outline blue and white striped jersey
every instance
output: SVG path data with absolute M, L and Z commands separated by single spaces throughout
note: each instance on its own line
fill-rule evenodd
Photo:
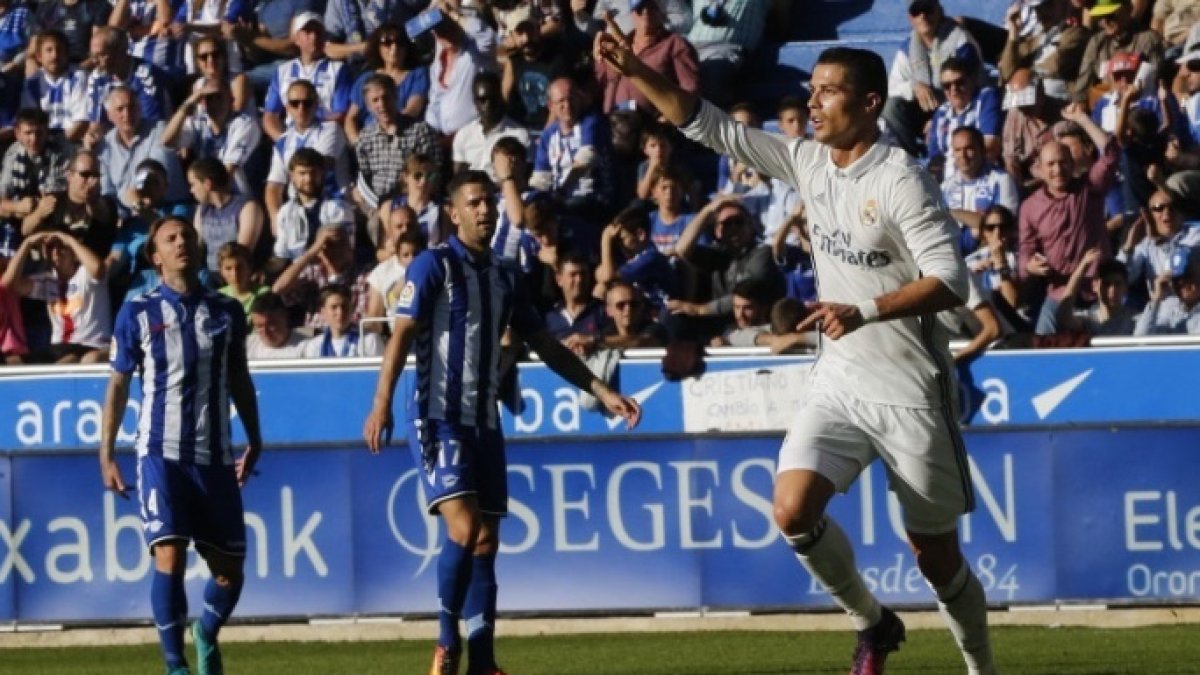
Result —
M 244 310 L 236 300 L 207 290 L 183 296 L 165 284 L 122 305 L 114 327 L 110 360 L 113 370 L 126 374 L 141 370 L 143 396 L 140 407 L 136 448 L 139 456 L 156 455 L 185 464 L 208 465 L 230 465 L 234 462 L 230 437 L 229 364 L 245 358 L 246 324 Z
M 152 123 L 169 121 L 173 110 L 170 103 L 166 86 L 167 75 L 163 70 L 147 62 L 134 58 L 128 79 L 122 79 L 110 73 L 103 73 L 93 70 L 88 75 L 86 96 L 87 114 L 89 121 L 94 122 L 107 121 L 104 105 L 108 91 L 117 84 L 126 84 L 136 93 L 141 109 L 141 118 Z
M 415 319 L 419 326 L 413 349 L 417 365 L 415 384 L 408 409 L 409 420 L 436 419 L 471 428 L 499 428 L 497 397 L 499 385 L 500 337 L 510 323 L 519 335 L 528 336 L 542 329 L 542 322 L 524 295 L 515 270 L 511 266 L 496 264 L 490 254 L 478 261 L 456 236 L 451 236 L 445 244 L 418 254 L 406 271 L 406 282 L 398 301 L 395 314 Z
M 25 81 L 22 88 L 21 108 L 40 108 L 48 114 L 50 129 L 65 130 L 77 123 L 88 122 L 87 99 L 87 88 L 88 74 L 84 71 L 72 68 L 55 80 L 43 68 Z
M 306 67 L 298 57 L 280 64 L 271 80 L 264 105 L 264 110 L 282 115 L 285 111 L 286 98 L 289 88 L 294 81 L 305 80 L 310 81 L 318 93 L 319 103 L 317 111 L 318 119 L 327 120 L 346 113 L 349 107 L 353 81 L 350 69 L 344 62 L 323 58 L 311 65 Z

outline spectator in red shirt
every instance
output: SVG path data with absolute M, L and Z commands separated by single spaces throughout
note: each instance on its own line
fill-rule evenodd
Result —
M 1118 146 L 1078 107 L 1070 106 L 1063 115 L 1084 129 L 1099 151 L 1099 158 L 1084 176 L 1076 176 L 1072 153 L 1062 142 L 1048 142 L 1039 152 L 1039 163 L 1044 186 L 1029 196 L 1020 208 L 1018 264 L 1021 277 L 1030 282 L 1043 283 L 1050 298 L 1058 299 L 1068 279 L 1090 248 L 1099 247 L 1104 258 L 1110 257 L 1110 246 L 1105 225 L 1104 206 L 1105 196 L 1115 179 L 1118 162 Z M 1090 279 L 1095 270 L 1087 270 L 1086 277 Z M 1039 317 L 1039 328 L 1044 317 Z
M 634 53 L 647 65 L 689 93 L 697 93 L 699 89 L 699 61 L 695 48 L 681 35 L 671 32 L 667 26 L 665 13 L 657 0 L 630 0 L 630 6 L 632 11 L 634 30 L 627 38 Z M 595 53 L 595 75 L 603 94 L 603 112 L 607 114 L 615 109 L 635 109 L 643 111 L 653 118 L 657 117 L 657 112 L 648 99 L 623 77 L 604 65 L 604 60 Z M 598 52 L 599 33 L 593 49 Z

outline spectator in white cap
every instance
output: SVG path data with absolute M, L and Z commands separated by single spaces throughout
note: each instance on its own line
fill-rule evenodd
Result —
M 291 40 L 300 53 L 298 57 L 279 65 L 270 85 L 264 105 L 263 122 L 264 129 L 273 140 L 277 140 L 285 131 L 283 116 L 285 109 L 284 97 L 293 81 L 304 80 L 311 82 L 316 90 L 318 97 L 317 118 L 323 121 L 341 122 L 349 107 L 353 81 L 350 70 L 344 62 L 329 59 L 325 52 L 326 39 L 324 22 L 321 16 L 314 12 L 302 12 L 293 18 L 290 25 Z
M 1185 94 L 1182 105 L 1188 138 L 1181 139 L 1175 144 L 1177 152 L 1180 148 L 1190 151 L 1190 157 L 1175 160 L 1176 168 L 1184 168 L 1191 169 L 1200 168 L 1200 155 L 1197 151 L 1200 144 L 1200 23 L 1197 23 L 1191 30 L 1182 54 L 1177 60 L 1179 71 L 1176 88 Z M 1172 160 L 1170 148 L 1167 159 Z
M 285 261 L 295 261 L 301 259 L 318 238 L 318 229 L 325 227 L 339 227 L 345 230 L 348 239 L 352 238 L 354 221 L 352 209 L 345 201 L 335 198 L 326 199 L 323 195 L 326 167 L 325 159 L 318 151 L 308 148 L 303 148 L 296 151 L 290 159 L 288 167 L 292 196 L 279 210 L 273 222 L 272 229 L 275 235 L 274 256 Z

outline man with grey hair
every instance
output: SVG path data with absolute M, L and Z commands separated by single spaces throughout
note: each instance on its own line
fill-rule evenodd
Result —
M 114 196 L 122 206 L 132 209 L 137 203 L 136 191 L 139 186 L 139 173 L 135 168 L 146 159 L 155 159 L 167 170 L 166 202 L 185 200 L 187 191 L 177 153 L 166 147 L 162 141 L 164 123 L 143 119 L 138 94 L 130 86 L 119 84 L 111 87 L 104 104 L 111 129 L 105 136 L 98 149 L 101 167 L 101 194 Z
M 90 56 L 93 66 L 85 86 L 88 118 L 91 124 L 83 143 L 91 149 L 99 140 L 106 125 L 104 106 L 109 89 L 122 83 L 135 93 L 140 105 L 141 115 L 150 123 L 164 121 L 170 117 L 171 105 L 166 85 L 167 79 L 166 73 L 159 68 L 129 55 L 129 35 L 119 28 L 103 26 L 95 28 L 90 45 Z

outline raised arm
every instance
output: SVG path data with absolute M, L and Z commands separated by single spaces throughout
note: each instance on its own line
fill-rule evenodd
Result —
M 32 291 L 33 282 L 22 273 L 31 250 L 51 234 L 43 232 L 34 234 L 24 239 L 12 259 L 8 263 L 3 275 L 0 279 L 0 285 L 17 295 L 22 296 L 28 295 Z

